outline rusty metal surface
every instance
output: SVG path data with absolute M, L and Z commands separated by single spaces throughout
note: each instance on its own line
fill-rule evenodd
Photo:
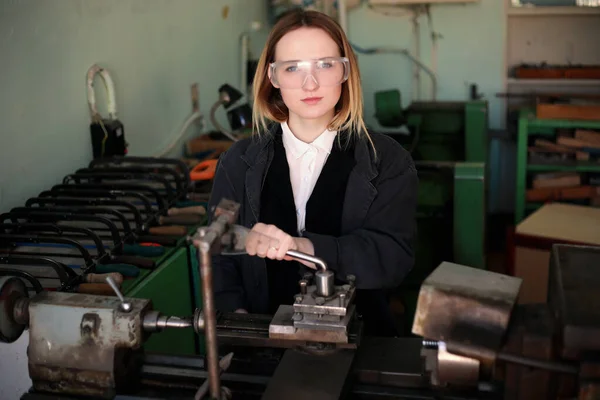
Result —
M 600 350 L 600 277 L 598 270 L 600 263 L 600 247 L 568 245 L 554 245 L 552 252 L 550 266 L 550 281 L 549 300 L 554 312 L 563 331 L 563 356 L 577 358 L 580 351 Z
M 214 303 L 211 253 L 209 249 L 201 248 L 199 253 L 200 269 L 202 284 L 203 313 L 204 317 L 206 347 L 209 377 L 210 387 L 210 393 L 213 398 L 218 398 L 221 392 L 220 385 L 220 378 L 218 362 L 218 350 L 216 324 L 216 311 Z
M 273 339 L 281 339 L 312 342 L 331 343 L 349 343 L 349 338 L 346 330 L 332 329 L 324 329 L 318 326 L 311 328 L 306 325 L 306 327 L 297 327 L 292 318 L 294 314 L 294 310 L 292 306 L 281 305 L 273 318 L 269 327 L 269 337 Z M 350 314 L 344 318 L 346 326 L 350 321 Z
M 119 311 L 120 300 L 112 296 L 94 296 L 57 292 L 42 292 L 31 300 L 29 310 L 30 316 L 28 358 L 30 375 L 34 389 L 57 393 L 83 395 L 110 398 L 120 385 L 133 383 L 134 378 L 141 367 L 141 362 L 137 356 L 143 342 L 142 315 L 150 307 L 150 301 L 142 299 L 131 299 L 132 310 L 126 313 Z
M 348 285 L 343 285 L 335 287 L 330 297 L 326 298 L 319 296 L 316 291 L 317 289 L 316 285 L 307 286 L 307 293 L 297 295 L 297 297 L 301 296 L 301 301 L 293 304 L 294 311 L 301 313 L 308 313 L 324 315 L 341 316 L 341 317 L 345 316 L 349 313 L 348 306 L 353 303 L 355 296 L 355 290 L 354 286 Z M 339 295 L 344 294 L 344 306 L 340 305 Z
M 447 342 L 448 350 L 465 356 L 490 359 L 501 344 L 502 338 L 507 328 L 511 312 L 516 301 L 521 283 L 521 279 L 452 263 L 444 262 L 424 281 L 420 291 L 412 332 L 424 338 Z
M 214 214 L 215 218 L 223 215 L 227 217 L 227 222 L 230 224 L 234 224 L 237 219 L 239 212 L 240 204 L 230 200 L 226 199 L 222 199 L 218 204 L 215 210 Z

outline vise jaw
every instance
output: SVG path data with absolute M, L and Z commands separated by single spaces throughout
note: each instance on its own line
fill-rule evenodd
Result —
M 145 339 L 143 315 L 151 309 L 150 299 L 130 299 L 131 308 L 127 313 L 119 307 L 120 301 L 117 297 L 94 296 L 53 292 L 42 292 L 30 300 L 28 309 L 30 322 L 29 327 L 28 366 L 34 389 L 43 392 L 65 393 L 102 398 L 112 398 L 125 386 L 134 386 L 142 365 L 142 345 Z

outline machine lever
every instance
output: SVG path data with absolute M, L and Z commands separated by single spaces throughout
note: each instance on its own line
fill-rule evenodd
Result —
M 107 276 L 106 281 L 111 287 L 120 300 L 121 302 L 119 309 L 123 312 L 130 312 L 132 308 L 132 304 L 131 303 L 126 301 L 124 297 L 120 291 L 117 285 L 112 278 L 113 277 Z
M 318 267 L 322 270 L 325 271 L 327 270 L 327 266 L 325 262 L 320 258 L 304 253 L 294 250 L 288 250 L 285 254 L 293 258 L 300 260 L 314 263 Z

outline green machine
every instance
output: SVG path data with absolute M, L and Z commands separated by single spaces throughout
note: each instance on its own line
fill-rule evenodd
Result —
M 376 118 L 382 127 L 400 130 L 399 133 L 388 133 L 410 151 L 418 170 L 419 182 L 417 223 L 416 264 L 398 292 L 405 309 L 407 333 L 413 320 L 419 289 L 424 279 L 444 260 L 479 268 L 486 269 L 486 224 L 486 164 L 488 148 L 488 109 L 487 102 L 480 100 L 461 102 L 415 102 L 402 110 L 400 92 L 396 90 L 375 93 Z
M 129 297 L 151 299 L 154 307 L 167 315 L 184 316 L 193 315 L 195 309 L 201 307 L 200 279 L 196 252 L 194 247 L 187 244 L 186 238 L 181 238 L 176 246 L 169 248 L 162 256 L 154 258 L 157 268 L 153 270 L 141 270 L 140 275 L 134 280 L 125 280 L 122 287 L 124 296 Z M 203 339 L 191 329 L 172 329 L 153 334 L 144 345 L 146 351 L 176 355 L 191 355 L 202 354 L 204 347 Z M 197 226 L 190 230 L 190 235 L 196 232 Z

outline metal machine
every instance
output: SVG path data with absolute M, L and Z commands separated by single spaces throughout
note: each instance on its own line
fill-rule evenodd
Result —
M 356 289 L 351 276 L 344 285 L 334 285 L 333 272 L 318 258 L 294 252 L 288 254 L 320 265 L 312 277 L 300 280 L 295 304 L 281 306 L 275 316 L 217 312 L 212 299 L 211 253 L 235 253 L 242 250 L 247 230 L 235 225 L 238 204 L 224 200 L 217 208 L 212 224 L 202 228 L 190 240 L 199 251 L 204 307 L 187 316 L 170 316 L 153 309 L 150 300 L 123 298 L 115 286 L 118 298 L 84 294 L 41 291 L 29 299 L 24 283 L 17 277 L 3 277 L 0 283 L 0 340 L 11 343 L 28 327 L 30 343 L 27 356 L 33 387 L 21 399 L 115 398 L 120 399 L 201 398 L 285 399 L 394 398 L 405 399 L 538 399 L 563 398 L 594 399 L 600 397 L 600 362 L 595 353 L 600 349 L 600 296 L 593 293 L 598 282 L 594 269 L 600 260 L 600 248 L 573 246 L 555 246 L 550 267 L 551 287 L 548 305 L 517 306 L 520 279 L 451 263 L 443 263 L 423 282 L 413 327 L 414 338 L 374 338 L 361 335 L 361 322 L 352 305 Z M 141 347 L 149 335 L 160 335 L 164 329 L 192 329 L 206 338 L 206 358 L 145 353 Z

